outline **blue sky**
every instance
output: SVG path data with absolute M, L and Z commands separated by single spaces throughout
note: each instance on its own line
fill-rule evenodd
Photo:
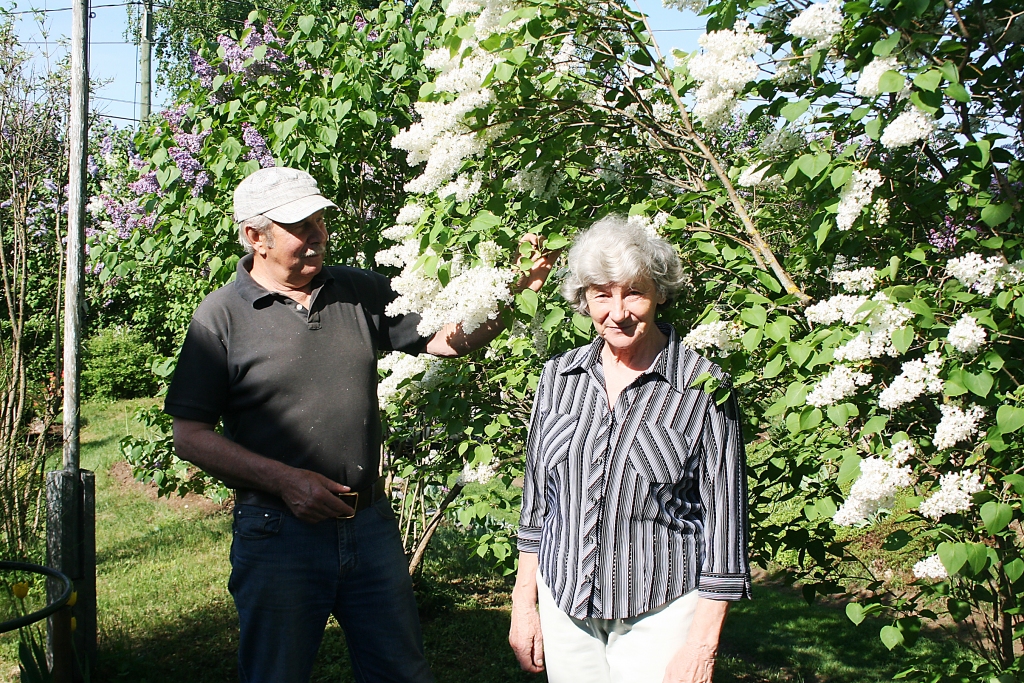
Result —
M 133 126 L 139 110 L 138 47 L 125 39 L 129 11 L 138 12 L 138 6 L 122 0 L 93 0 L 94 17 L 91 21 L 90 50 L 91 79 L 98 85 L 90 101 L 92 111 L 111 117 L 111 121 L 119 127 Z M 13 11 L 46 10 L 42 27 L 32 14 L 17 14 L 17 29 L 24 46 L 35 52 L 41 65 L 48 59 L 56 60 L 65 54 L 65 46 L 70 40 L 71 0 L 19 0 L 15 6 L 7 5 Z M 693 14 L 663 7 L 659 0 L 631 0 L 632 4 L 647 12 L 659 43 L 664 53 L 669 54 L 674 47 L 688 52 L 696 49 L 698 38 L 704 25 L 704 19 Z M 153 110 L 158 112 L 167 101 L 167 92 L 154 92 Z

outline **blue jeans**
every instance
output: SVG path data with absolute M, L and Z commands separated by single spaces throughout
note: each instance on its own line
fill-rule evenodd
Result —
M 237 505 L 234 510 L 229 589 L 235 601 L 240 620 L 239 673 L 241 683 L 308 683 L 329 614 L 333 613 L 344 630 L 356 682 L 433 683 L 433 677 L 425 658 L 417 609 L 396 519 L 387 499 L 383 499 L 349 519 L 332 519 L 307 525 L 289 513 L 250 505 Z

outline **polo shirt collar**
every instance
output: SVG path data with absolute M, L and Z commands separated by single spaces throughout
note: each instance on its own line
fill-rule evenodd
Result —
M 236 276 L 235 285 L 237 293 L 248 303 L 254 306 L 259 301 L 266 297 L 277 294 L 268 290 L 254 280 L 251 275 L 254 258 L 254 254 L 247 254 L 238 261 L 236 268 Z M 313 278 L 312 283 L 314 291 L 334 279 L 327 267 L 323 267 Z
M 665 348 L 660 352 L 651 365 L 643 374 L 654 374 L 666 381 L 676 390 L 682 392 L 685 388 L 685 378 L 680 376 L 680 370 L 682 366 L 680 356 L 687 351 L 678 341 L 678 336 L 673 326 L 666 323 L 657 322 L 658 328 L 668 336 L 668 342 Z M 593 373 L 594 368 L 600 363 L 601 353 L 605 342 L 601 337 L 597 337 L 584 351 L 576 355 L 562 370 L 562 374 L 581 370 Z

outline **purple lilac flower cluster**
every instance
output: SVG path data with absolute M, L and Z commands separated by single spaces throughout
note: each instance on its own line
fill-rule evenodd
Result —
M 277 42 L 278 38 L 271 23 L 265 24 L 261 33 L 251 22 L 246 22 L 245 27 L 248 33 L 242 41 L 237 43 L 227 35 L 220 35 L 217 39 L 219 45 L 224 49 L 225 61 L 231 73 L 240 73 L 245 81 L 262 73 L 280 71 L 279 62 L 287 61 L 287 57 L 283 51 L 269 46 L 270 42 Z M 265 54 L 261 59 L 247 67 L 246 62 L 255 57 L 255 48 L 261 45 L 267 46 Z
M 215 69 L 202 57 L 198 53 L 194 51 L 190 53 L 190 62 L 193 70 L 199 80 L 201 86 L 208 89 L 212 88 L 215 75 Z
M 138 196 L 142 196 L 148 194 L 164 195 L 160 187 L 156 175 L 156 171 L 152 170 L 140 176 L 139 179 L 129 185 L 130 189 Z
M 182 104 L 171 109 L 166 109 L 161 112 L 161 116 L 168 122 L 173 130 L 180 129 L 181 123 L 184 119 L 186 117 L 189 106 L 188 104 Z
M 175 132 L 173 137 L 177 146 L 184 149 L 190 154 L 198 154 L 202 147 L 204 140 L 211 134 L 212 130 L 208 129 L 197 134 L 187 133 L 182 130 Z
M 958 233 L 967 228 L 971 228 L 970 222 L 973 217 L 969 215 L 963 224 L 957 224 L 952 216 L 946 215 L 944 218 L 943 226 L 937 229 L 933 228 L 929 230 L 928 242 L 941 252 L 951 251 L 958 244 Z
M 272 167 L 276 165 L 274 158 L 267 145 L 265 140 L 256 128 L 246 121 L 242 125 L 242 136 L 244 142 L 250 149 L 246 156 L 247 159 L 258 161 L 262 168 Z
M 100 144 L 100 152 L 104 157 L 108 157 L 112 155 L 114 146 L 114 142 L 110 135 L 104 137 Z
M 115 230 L 119 239 L 124 240 L 128 239 L 136 229 L 142 226 L 152 230 L 156 220 L 156 214 L 146 215 L 138 199 L 134 199 L 124 204 L 107 195 L 101 195 L 100 198 L 103 202 L 105 211 L 110 218 L 111 228 Z

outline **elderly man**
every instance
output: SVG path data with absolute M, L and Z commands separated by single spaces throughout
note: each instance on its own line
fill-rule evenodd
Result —
M 322 265 L 328 237 L 323 210 L 336 206 L 320 194 L 314 179 L 304 171 L 269 167 L 247 177 L 235 190 L 234 205 L 240 241 L 249 253 L 239 261 L 235 281 L 208 295 L 193 316 L 164 408 L 174 419 L 174 441 L 177 454 L 236 488 L 229 587 L 240 619 L 239 672 L 242 683 L 308 681 L 329 614 L 334 614 L 343 628 L 357 681 L 432 681 L 424 655 L 417 611 L 397 524 L 380 477 L 381 426 L 376 396 L 376 356 L 381 349 L 452 357 L 482 347 L 502 330 L 500 319 L 467 334 L 451 325 L 428 339 L 417 334 L 418 315 L 388 316 L 384 308 L 397 296 L 385 276 L 354 268 Z M 551 268 L 550 258 L 541 255 L 519 286 L 539 289 Z M 223 419 L 223 436 L 214 428 Z

